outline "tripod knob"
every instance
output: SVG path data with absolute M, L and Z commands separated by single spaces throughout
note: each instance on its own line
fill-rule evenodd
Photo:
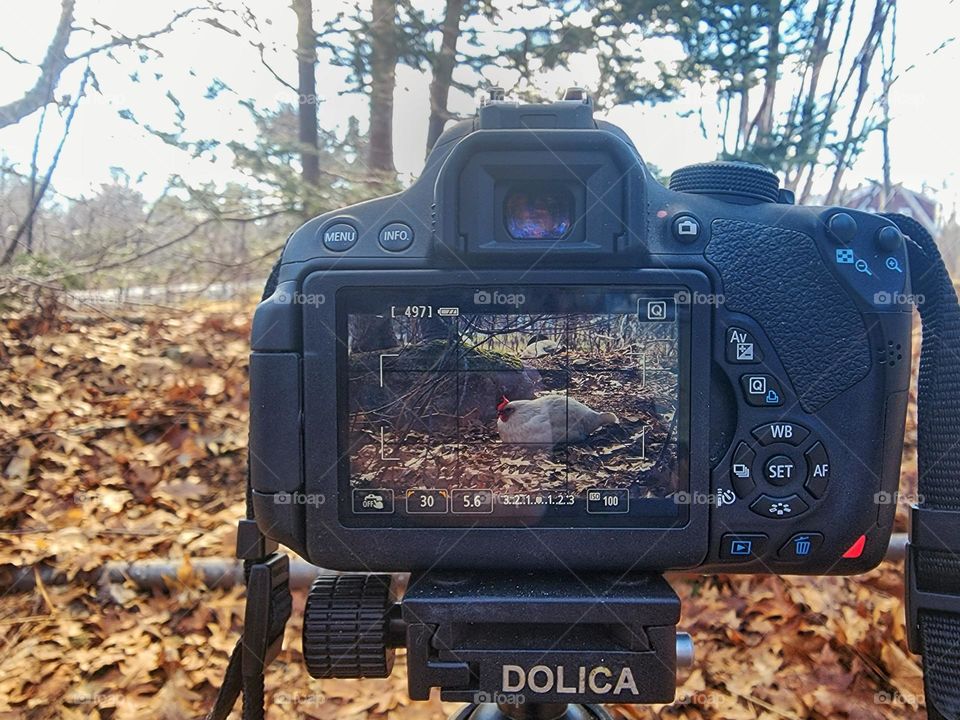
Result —
M 313 678 L 385 678 L 391 674 L 394 658 L 394 650 L 388 646 L 391 612 L 395 599 L 391 589 L 392 576 L 383 574 L 346 574 L 320 576 L 314 582 L 307 597 L 304 615 L 302 646 L 306 667 Z

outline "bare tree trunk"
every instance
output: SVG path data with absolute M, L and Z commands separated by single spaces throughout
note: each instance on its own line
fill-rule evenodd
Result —
M 890 8 L 890 0 L 877 0 L 870 28 L 855 64 L 859 69 L 859 75 L 857 91 L 847 126 L 846 134 L 840 146 L 830 189 L 827 195 L 825 204 L 833 204 L 837 198 L 845 171 L 852 158 L 851 153 L 855 152 L 858 135 L 856 128 L 858 118 L 869 84 L 869 72 Z
M 761 102 L 750 128 L 753 143 L 768 137 L 773 127 L 773 113 L 780 61 L 780 27 L 782 20 L 783 12 L 779 0 L 772 10 L 768 30 L 767 57 L 764 72 L 764 90 Z
M 392 175 L 396 172 L 393 157 L 393 146 L 392 142 L 393 98 L 396 82 L 397 46 L 396 35 L 397 13 L 397 0 L 372 0 L 372 22 L 370 34 L 371 52 L 370 62 L 371 82 L 369 147 L 369 167 L 372 172 L 385 175 Z
M 893 1 L 889 54 L 888 58 L 884 56 L 883 81 L 883 90 L 881 98 L 881 105 L 883 117 L 883 123 L 881 128 L 883 156 L 883 202 L 882 207 L 885 211 L 892 194 L 892 179 L 891 156 L 889 139 L 890 113 L 890 92 L 892 83 L 896 56 L 897 12 L 896 0 Z
M 53 101 L 53 93 L 62 72 L 71 62 L 65 53 L 73 27 L 73 19 L 75 0 L 62 0 L 60 16 L 56 30 L 40 66 L 41 73 L 34 86 L 25 93 L 22 98 L 0 107 L 0 128 L 13 124 Z
M 856 0 L 851 0 L 848 11 L 846 26 L 837 59 L 836 69 L 824 112 L 827 118 L 832 118 L 836 111 L 838 98 L 844 93 L 840 88 L 840 77 L 843 71 L 844 61 L 849 44 L 856 7 Z M 808 173 L 802 193 L 798 200 L 800 204 L 806 203 L 812 193 L 815 169 L 817 165 L 817 158 L 825 144 L 831 124 L 830 120 L 825 120 L 818 130 L 818 135 L 811 156 Z
M 465 0 L 447 0 L 445 15 L 442 28 L 442 39 L 439 52 L 434 62 L 433 75 L 430 87 L 431 112 L 429 120 L 427 142 L 427 153 L 432 149 L 443 130 L 445 124 L 451 117 L 447 107 L 452 78 L 452 74 L 456 64 L 456 48 L 460 33 L 460 26 Z
M 92 73 L 88 63 L 83 75 L 77 92 L 70 104 L 64 123 L 63 133 L 52 158 L 48 169 L 37 187 L 35 174 L 31 179 L 31 187 L 30 204 L 26 215 L 22 223 L 15 233 L 0 260 L 0 266 L 6 265 L 12 262 L 17 246 L 24 234 L 28 236 L 28 248 L 32 248 L 32 234 L 37 212 L 49 188 L 53 174 L 58 164 L 66 140 L 69 134 L 74 117 L 79 104 L 85 93 L 86 86 Z M 35 155 L 32 162 L 36 163 Z
M 293 0 L 293 8 L 297 17 L 298 101 L 299 139 L 303 181 L 310 186 L 317 186 L 319 181 L 318 131 L 316 84 L 316 35 L 313 24 L 312 11 L 312 0 Z

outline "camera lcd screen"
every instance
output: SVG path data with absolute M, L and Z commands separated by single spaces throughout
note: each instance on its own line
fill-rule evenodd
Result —
M 388 527 L 429 526 L 670 527 L 686 521 L 686 509 L 677 499 L 688 489 L 688 379 L 690 318 L 682 287 L 536 286 L 508 287 L 350 288 L 337 292 L 340 471 L 340 518 L 346 525 Z

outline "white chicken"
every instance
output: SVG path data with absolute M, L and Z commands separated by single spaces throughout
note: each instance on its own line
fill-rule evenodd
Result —
M 603 426 L 620 423 L 615 413 L 595 411 L 579 401 L 562 394 L 547 394 L 531 400 L 510 400 L 504 395 L 497 407 L 498 417 L 497 428 L 501 439 L 504 443 L 543 446 L 550 446 L 566 443 L 579 442 Z

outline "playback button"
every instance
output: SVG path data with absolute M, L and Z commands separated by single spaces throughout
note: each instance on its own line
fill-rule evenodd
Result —
M 768 540 L 767 535 L 760 533 L 730 533 L 722 535 L 719 554 L 721 560 L 746 561 L 757 559 L 764 551 Z

